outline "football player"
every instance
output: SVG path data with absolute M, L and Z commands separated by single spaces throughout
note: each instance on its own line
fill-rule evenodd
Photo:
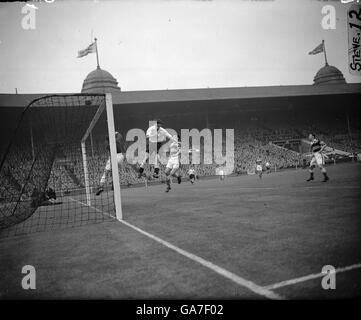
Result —
M 195 171 L 194 167 L 191 167 L 188 171 L 189 179 L 192 184 L 194 184 L 195 180 Z
M 159 156 L 158 154 L 159 150 L 163 144 L 171 139 L 173 139 L 171 134 L 161 126 L 164 123 L 158 119 L 155 125 L 151 126 L 147 129 L 146 136 L 147 141 L 146 142 L 146 155 L 144 159 L 140 165 L 138 178 L 141 178 L 144 174 L 144 166 L 150 155 L 150 150 L 152 149 L 156 150 L 155 162 L 154 167 L 154 172 L 153 177 L 158 179 L 159 175 Z M 152 144 L 153 148 L 151 146 Z
M 115 132 L 116 147 L 117 155 L 117 161 L 118 165 L 124 164 L 123 163 L 125 158 L 124 154 L 126 153 L 126 147 L 122 136 L 119 132 Z M 111 171 L 111 161 L 110 156 L 109 158 L 104 169 L 103 174 L 100 181 L 100 184 L 96 193 L 97 197 L 98 196 L 104 191 L 104 186 L 106 182 L 107 178 L 107 177 Z M 109 152 L 110 150 L 109 141 L 109 137 L 106 137 L 107 149 Z
M 271 166 L 269 162 L 267 161 L 265 165 L 266 171 L 268 175 L 271 171 Z
M 220 177 L 220 179 L 221 181 L 225 179 L 225 174 L 223 169 L 221 169 L 223 168 L 219 169 L 218 174 Z
M 309 168 L 310 176 L 306 181 L 310 181 L 314 180 L 314 171 L 313 171 L 316 165 L 318 166 L 322 173 L 324 177 L 323 182 L 327 182 L 329 179 L 327 172 L 324 166 L 324 158 L 322 153 L 326 146 L 326 144 L 322 141 L 316 138 L 315 134 L 310 133 L 308 138 L 311 143 L 310 146 L 310 150 L 312 154 L 312 157 Z
M 261 159 L 257 159 L 256 162 L 256 174 L 258 174 L 260 179 L 262 179 L 262 172 L 263 170 L 262 165 L 262 161 Z
M 181 176 L 178 172 L 179 166 L 180 144 L 179 139 L 180 141 L 179 136 L 175 135 L 172 137 L 173 141 L 170 145 L 169 150 L 170 154 L 166 167 L 165 171 L 167 188 L 165 192 L 170 192 L 171 188 L 170 184 L 172 176 L 177 178 L 178 184 L 182 183 L 181 182 Z

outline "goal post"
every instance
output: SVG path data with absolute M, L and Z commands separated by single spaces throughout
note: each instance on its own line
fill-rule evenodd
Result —
M 87 157 L 86 146 L 86 141 L 88 137 L 92 138 L 92 131 L 103 112 L 105 107 L 104 101 L 102 101 L 95 114 L 81 141 L 81 146 L 82 156 L 84 175 L 84 180 L 86 195 L 86 201 L 88 206 L 92 205 L 91 204 L 91 200 L 90 195 L 92 190 L 90 186 Z
M 101 103 L 83 137 L 81 141 L 82 158 L 84 174 L 84 180 L 86 196 L 86 202 L 88 206 L 92 206 L 91 198 L 91 194 L 93 191 L 90 185 L 90 180 L 88 166 L 87 156 L 86 141 L 89 136 L 92 141 L 92 130 L 93 130 L 105 109 L 106 112 L 107 124 L 107 128 L 109 139 L 110 156 L 111 168 L 113 179 L 114 201 L 116 216 L 118 220 L 122 220 L 121 191 L 120 187 L 119 174 L 116 145 L 115 136 L 114 111 L 113 110 L 112 95 L 109 93 L 105 93 L 105 100 Z
M 119 176 L 116 145 L 115 136 L 114 113 L 113 111 L 112 96 L 109 92 L 108 94 L 107 92 L 105 101 L 106 105 L 107 120 L 108 126 L 109 139 L 110 151 L 110 155 L 112 171 L 113 178 L 114 198 L 116 216 L 118 220 L 123 220 L 122 213 L 121 198 L 121 194 Z
M 86 151 L 85 141 L 82 141 L 81 144 L 82 157 L 83 163 L 84 179 L 86 195 L 86 202 L 89 207 L 91 204 L 91 196 L 90 198 L 91 191 L 89 179 L 88 167 Z
M 118 161 L 115 132 L 122 129 L 116 127 L 111 93 L 102 94 L 71 94 L 47 95 L 34 100 L 24 108 L 20 118 L 14 125 L 15 130 L 0 162 L 0 237 L 15 234 L 25 234 L 57 227 L 71 227 L 106 221 L 123 220 L 122 211 L 120 180 L 124 178 L 119 176 Z

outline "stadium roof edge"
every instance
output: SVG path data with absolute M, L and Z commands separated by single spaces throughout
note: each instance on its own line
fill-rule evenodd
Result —
M 215 100 L 242 99 L 301 96 L 324 95 L 349 94 L 356 94 L 361 93 L 361 83 L 351 83 L 347 84 L 309 85 L 274 86 L 258 87 L 237 87 L 215 88 L 183 89 L 161 90 L 129 91 L 124 91 L 117 94 L 113 94 L 113 103 L 117 105 L 126 104 L 168 102 Z M 0 94 L 0 107 L 23 107 L 29 104 L 33 100 L 49 94 L 48 92 L 41 94 Z M 76 93 L 67 93 L 71 95 Z

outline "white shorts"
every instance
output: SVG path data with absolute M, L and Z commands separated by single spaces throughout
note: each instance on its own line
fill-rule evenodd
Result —
M 315 166 L 317 164 L 319 166 L 325 165 L 324 164 L 324 158 L 322 154 L 323 153 L 317 152 L 316 151 L 313 155 L 312 160 L 311 158 L 310 166 Z
M 117 156 L 117 161 L 118 165 L 121 165 L 123 163 L 124 159 L 124 155 L 122 153 L 118 153 Z M 109 158 L 106 164 L 105 170 L 110 171 L 111 169 L 111 163 L 110 158 Z
M 168 162 L 167 163 L 166 168 L 173 169 L 178 169 L 179 167 L 179 161 L 178 157 L 176 158 L 169 158 Z
M 256 167 L 256 171 L 262 171 L 262 166 L 261 165 L 257 165 Z

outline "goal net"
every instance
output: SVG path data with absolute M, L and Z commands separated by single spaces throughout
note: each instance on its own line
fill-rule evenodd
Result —
M 32 101 L 23 111 L 17 124 L 12 138 L 0 161 L 0 237 L 43 231 L 55 228 L 72 227 L 101 222 L 122 219 L 121 204 L 112 98 L 111 94 L 77 94 L 73 95 L 50 95 Z M 100 185 L 103 191 L 97 195 Z

